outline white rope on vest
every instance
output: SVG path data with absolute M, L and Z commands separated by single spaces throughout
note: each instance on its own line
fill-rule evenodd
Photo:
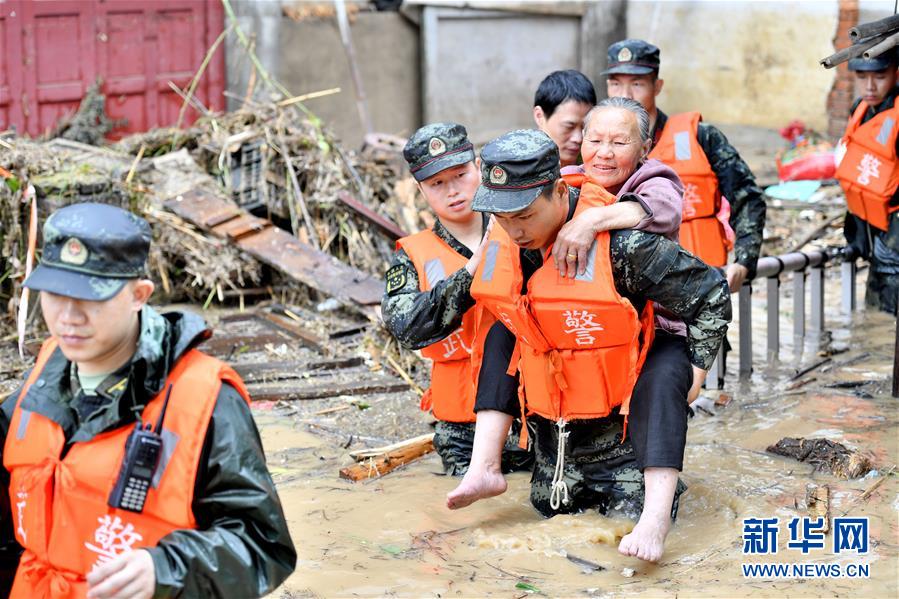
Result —
M 567 423 L 562 417 L 556 423 L 558 430 L 557 458 L 551 488 L 550 506 L 554 510 L 558 510 L 561 504 L 569 504 L 569 493 L 568 486 L 564 479 L 565 455 L 567 440 L 570 433 L 565 430 Z

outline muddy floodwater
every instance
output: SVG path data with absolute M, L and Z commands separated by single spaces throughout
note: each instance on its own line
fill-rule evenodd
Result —
M 728 405 L 697 413 L 690 423 L 683 479 L 689 486 L 660 564 L 652 565 L 617 554 L 617 542 L 634 524 L 589 512 L 543 520 L 528 503 L 528 474 L 511 474 L 507 493 L 456 512 L 445 508 L 445 496 L 459 480 L 441 476 L 439 460 L 434 454 L 382 478 L 359 484 L 339 480 L 338 469 L 352 462 L 335 437 L 320 436 L 297 418 L 277 409 L 256 412 L 271 467 L 281 495 L 299 555 L 297 571 L 274 596 L 520 597 L 538 593 L 548 596 L 686 596 L 899 597 L 899 489 L 896 474 L 884 477 L 899 460 L 898 400 L 889 397 L 896 318 L 861 310 L 851 320 L 840 315 L 831 296 L 827 312 L 829 332 L 820 354 L 816 342 L 793 343 L 784 338 L 779 362 L 768 362 L 764 353 L 764 292 L 754 294 L 755 369 L 750 381 L 737 382 L 737 356 L 730 358 L 725 393 L 733 398 Z M 788 547 L 790 518 L 806 515 L 806 488 L 809 483 L 831 486 L 831 516 L 868 517 L 870 542 L 868 554 L 833 553 L 833 533 L 826 535 L 824 549 L 811 549 L 807 555 Z M 824 437 L 870 455 L 876 469 L 864 479 L 843 480 L 792 459 L 766 454 L 764 448 L 784 437 Z M 742 563 L 774 563 L 867 565 L 868 578 L 804 579 L 744 578 Z M 777 555 L 743 555 L 743 518 L 779 518 Z M 827 357 L 832 359 L 792 383 L 792 374 Z M 571 556 L 600 565 L 599 571 L 571 561 Z M 782 316 L 781 331 L 792 331 L 790 313 Z M 736 323 L 731 328 L 731 343 L 737 348 Z M 418 404 L 410 395 L 409 411 Z M 862 495 L 883 480 L 866 498 Z

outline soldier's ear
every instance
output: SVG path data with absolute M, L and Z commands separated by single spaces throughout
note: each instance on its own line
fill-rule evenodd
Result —
M 533 111 L 534 120 L 538 127 L 542 129 L 546 121 L 546 117 L 542 107 L 538 106 L 534 106 Z
M 655 88 L 654 93 L 655 96 L 658 96 L 661 92 L 663 88 L 664 84 L 664 80 L 660 78 L 657 78 L 654 85 Z
M 136 310 L 140 309 L 147 303 L 155 288 L 155 284 L 150 279 L 137 279 L 132 283 L 133 287 L 133 304 Z

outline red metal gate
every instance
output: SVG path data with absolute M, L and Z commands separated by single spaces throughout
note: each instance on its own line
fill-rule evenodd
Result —
M 170 80 L 183 89 L 189 84 L 208 49 L 223 29 L 224 16 L 221 2 L 215 0 L 0 0 L 0 131 L 13 127 L 34 137 L 52 129 L 60 117 L 75 110 L 88 87 L 99 77 L 103 82 L 102 90 L 107 97 L 107 111 L 113 119 L 127 119 L 127 124 L 115 130 L 110 137 L 175 124 L 183 100 L 167 85 Z M 202 103 L 216 111 L 224 108 L 224 46 L 220 46 L 194 94 Z M 196 110 L 188 108 L 187 122 L 196 119 Z

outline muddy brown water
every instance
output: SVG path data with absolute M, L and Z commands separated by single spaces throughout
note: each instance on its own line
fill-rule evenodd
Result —
M 445 508 L 445 496 L 459 480 L 440 476 L 439 460 L 434 454 L 380 479 L 356 484 L 338 480 L 337 470 L 351 462 L 336 438 L 311 433 L 308 424 L 274 410 L 255 412 L 299 555 L 297 571 L 273 596 L 522 597 L 537 591 L 547 596 L 682 596 L 899 597 L 899 486 L 896 475 L 890 476 L 866 499 L 858 500 L 899 457 L 898 401 L 889 396 L 895 326 L 894 317 L 861 311 L 851 319 L 841 317 L 832 296 L 827 307 L 832 362 L 802 377 L 816 379 L 795 392 L 784 389 L 796 368 L 819 361 L 816 344 L 784 342 L 778 363 L 768 363 L 760 353 L 750 382 L 735 381 L 736 356 L 732 357 L 726 391 L 734 400 L 711 416 L 700 412 L 691 420 L 683 479 L 690 486 L 658 566 L 617 554 L 617 541 L 634 525 L 627 520 L 590 513 L 542 519 L 528 503 L 528 475 L 519 473 L 509 476 L 507 493 L 456 512 Z M 808 556 L 787 547 L 787 520 L 805 514 L 806 484 L 830 484 L 832 516 L 868 517 L 871 548 L 867 555 L 833 554 L 832 533 L 827 535 L 824 549 L 812 549 Z M 765 448 L 785 436 L 825 437 L 870 454 L 878 471 L 866 479 L 842 480 L 813 470 L 810 465 L 764 453 Z M 744 578 L 740 564 L 769 562 L 807 564 L 868 564 L 869 578 L 805 579 Z M 779 518 L 779 553 L 768 556 L 742 555 L 743 518 Z M 754 299 L 754 345 L 764 350 L 764 292 Z M 606 569 L 591 572 L 565 558 L 567 554 L 599 564 Z M 848 381 L 864 382 L 855 389 L 833 389 L 825 385 Z M 781 329 L 790 332 L 790 314 L 784 313 Z M 731 343 L 737 347 L 736 322 L 731 331 Z M 626 567 L 635 570 L 631 578 L 622 574 Z

